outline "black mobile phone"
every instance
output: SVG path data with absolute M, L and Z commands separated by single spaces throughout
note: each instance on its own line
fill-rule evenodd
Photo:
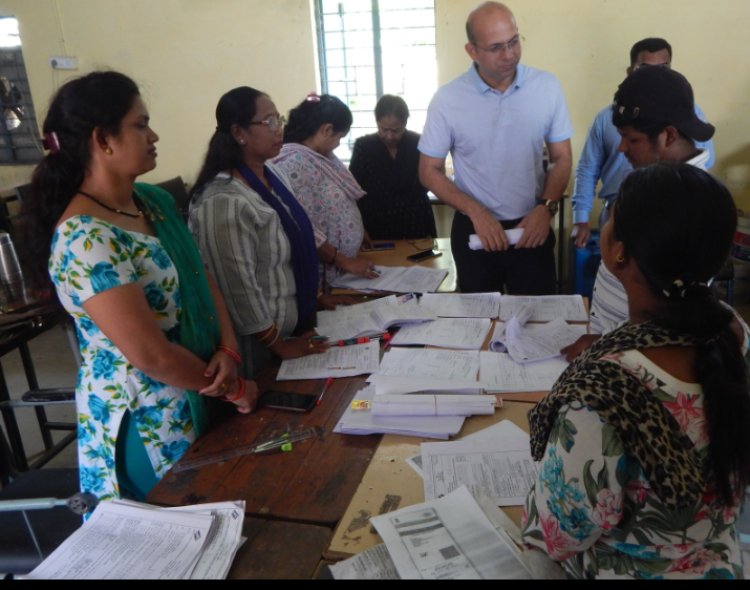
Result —
M 259 407 L 265 407 L 283 410 L 302 412 L 310 411 L 316 404 L 317 396 L 292 392 L 268 391 L 261 395 L 258 404 Z
M 423 251 L 407 256 L 407 260 L 418 262 L 427 259 L 441 256 L 442 252 L 436 251 L 431 249 Z
M 362 251 L 374 251 L 391 250 L 395 248 L 395 242 L 378 242 L 373 244 L 369 247 L 362 247 Z

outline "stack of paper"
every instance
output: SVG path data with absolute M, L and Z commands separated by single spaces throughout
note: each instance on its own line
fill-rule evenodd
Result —
M 316 330 L 318 334 L 326 336 L 332 341 L 365 336 L 374 336 L 382 334 L 391 327 L 407 324 L 432 321 L 437 317 L 430 309 L 419 306 L 417 297 L 413 293 L 399 296 L 394 295 L 350 306 L 339 306 L 335 310 L 318 312 Z
M 495 396 L 479 395 L 425 394 L 420 392 L 415 394 L 375 395 L 372 404 L 371 412 L 375 416 L 435 416 L 458 415 L 464 416 L 493 414 L 496 406 L 496 400 Z
M 357 393 L 349 408 L 343 414 L 333 431 L 337 433 L 363 435 L 377 433 L 388 433 L 427 438 L 446 439 L 457 434 L 461 429 L 466 416 L 374 416 L 371 410 L 375 396 L 374 387 L 368 386 Z
M 436 291 L 440 284 L 449 272 L 444 269 L 436 269 L 419 266 L 400 267 L 382 266 L 376 266 L 375 271 L 380 274 L 377 278 L 371 279 L 361 277 L 348 273 L 338 277 L 332 281 L 331 286 L 335 287 L 367 292 L 372 291 L 382 291 L 398 293 L 424 293 Z
M 29 579 L 224 579 L 227 575 L 237 550 L 244 541 L 241 535 L 243 523 L 245 503 L 241 501 L 188 506 L 171 509 L 163 509 L 134 502 L 117 500 L 99 504 L 89 519 L 36 568 L 25 577 Z

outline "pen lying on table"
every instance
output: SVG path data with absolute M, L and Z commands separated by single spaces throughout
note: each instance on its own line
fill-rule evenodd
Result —
M 330 386 L 333 382 L 333 377 L 328 377 L 318 398 L 316 402 L 316 406 L 320 405 L 324 395 Z

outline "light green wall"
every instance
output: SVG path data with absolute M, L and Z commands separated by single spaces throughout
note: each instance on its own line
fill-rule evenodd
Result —
M 121 70 L 136 78 L 150 107 L 154 127 L 160 135 L 159 166 L 145 180 L 160 180 L 180 174 L 189 182 L 194 179 L 214 124 L 213 113 L 218 96 L 232 87 L 247 83 L 269 92 L 283 113 L 316 87 L 314 31 L 310 0 L 0 0 L 0 14 L 14 15 L 19 19 L 24 53 L 36 107 L 41 119 L 52 91 L 64 80 L 66 72 L 53 73 L 48 64 L 49 56 L 67 54 L 79 57 L 80 69 L 75 75 L 103 66 Z M 750 207 L 750 118 L 747 114 L 750 91 L 750 63 L 746 33 L 750 18 L 749 0 L 518 0 L 510 3 L 525 40 L 523 62 L 555 73 L 563 85 L 574 126 L 573 150 L 576 160 L 593 115 L 610 101 L 628 63 L 628 50 L 634 41 L 647 36 L 664 36 L 674 45 L 674 68 L 685 74 L 694 86 L 697 100 L 717 129 L 715 139 L 717 162 L 713 172 L 727 182 L 741 206 Z M 436 32 L 440 83 L 444 83 L 464 71 L 470 62 L 463 49 L 465 15 L 478 3 L 473 0 L 436 0 Z M 0 167 L 0 187 L 26 180 L 28 168 Z

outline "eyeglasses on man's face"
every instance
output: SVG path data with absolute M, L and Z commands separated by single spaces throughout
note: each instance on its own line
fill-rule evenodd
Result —
M 648 67 L 664 67 L 671 70 L 671 62 L 657 63 L 653 63 L 641 62 L 633 66 L 633 71 L 643 68 Z
M 274 133 L 285 126 L 287 122 L 285 117 L 281 115 L 272 115 L 261 121 L 251 121 L 248 125 L 266 125 L 271 132 Z
M 509 50 L 515 52 L 520 46 L 522 38 L 520 35 L 516 35 L 505 43 L 498 43 L 485 47 L 480 46 L 476 43 L 472 43 L 476 48 L 488 53 L 497 54 L 503 53 Z

